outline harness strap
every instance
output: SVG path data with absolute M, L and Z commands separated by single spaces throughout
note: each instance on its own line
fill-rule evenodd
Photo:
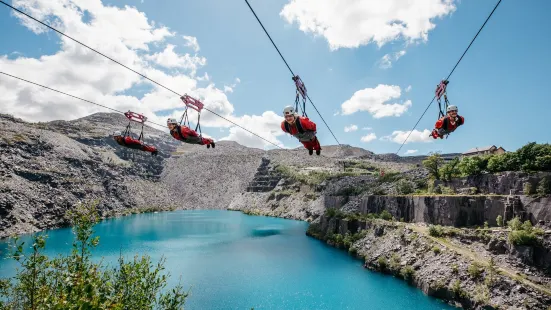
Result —
M 298 116 L 295 122 L 298 132 L 302 134 L 303 133 L 305 132 L 300 122 L 300 118 L 299 120 Z M 285 121 L 284 125 L 286 132 L 291 133 L 291 131 L 290 124 L 286 122 Z

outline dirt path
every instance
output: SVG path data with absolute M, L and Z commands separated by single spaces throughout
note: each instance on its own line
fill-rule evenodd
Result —
M 429 235 L 428 231 L 428 227 L 415 225 L 416 224 L 408 224 L 405 226 L 416 232 L 421 234 L 437 243 L 454 251 L 457 253 L 481 264 L 487 266 L 489 265 L 489 260 L 478 255 L 474 252 L 466 248 L 455 245 L 450 242 L 444 238 L 437 238 Z M 497 265 L 497 269 L 500 274 L 507 276 L 512 279 L 520 282 L 544 293 L 551 296 L 551 290 L 544 286 L 535 283 L 529 280 L 518 275 L 516 271 L 507 267 Z

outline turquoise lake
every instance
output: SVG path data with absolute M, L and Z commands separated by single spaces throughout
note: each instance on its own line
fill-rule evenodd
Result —
M 186 309 L 298 309 L 454 309 L 442 302 L 426 296 L 419 290 L 398 279 L 366 270 L 362 266 L 362 262 L 341 251 L 305 235 L 308 224 L 304 222 L 266 217 L 248 216 L 238 212 L 209 210 L 205 211 L 182 211 L 137 215 L 103 221 L 95 226 L 95 235 L 100 235 L 100 245 L 93 252 L 95 258 L 104 258 L 104 262 L 115 265 L 121 250 L 124 256 L 129 257 L 135 254 L 149 254 L 155 263 L 163 254 L 166 259 L 166 268 L 171 274 L 169 286 L 176 284 L 181 275 L 185 289 L 191 288 L 191 294 L 186 303 Z M 52 256 L 58 253 L 69 253 L 73 235 L 70 228 L 46 231 L 48 235 L 46 253 Z M 16 263 L 5 259 L 6 242 L 0 244 L 1 257 L 0 266 L 0 277 L 5 278 L 14 274 Z M 22 236 L 22 240 L 28 240 L 30 236 Z

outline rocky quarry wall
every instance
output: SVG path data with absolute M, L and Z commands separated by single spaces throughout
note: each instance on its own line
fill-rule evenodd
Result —
M 324 200 L 325 208 L 340 208 L 353 205 L 353 211 L 365 214 L 370 213 L 379 213 L 384 210 L 388 211 L 398 220 L 402 219 L 407 222 L 420 222 L 460 227 L 471 226 L 481 226 L 487 221 L 490 226 L 497 226 L 496 217 L 501 214 L 505 221 L 517 216 L 523 220 L 529 220 L 534 224 L 538 223 L 547 225 L 551 224 L 551 197 L 505 196 L 488 196 L 482 195 L 470 196 L 387 196 L 369 195 L 362 197 L 334 196 L 326 196 Z

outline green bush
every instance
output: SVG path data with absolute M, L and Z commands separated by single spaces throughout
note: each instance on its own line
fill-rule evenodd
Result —
M 379 270 L 383 271 L 384 270 L 387 268 L 388 264 L 387 260 L 384 256 L 380 256 L 377 261 Z
M 534 193 L 533 191 L 532 184 L 529 182 L 525 182 L 523 185 L 523 193 L 526 195 L 530 195 Z
M 439 153 L 436 153 L 432 154 L 426 159 L 422 161 L 423 166 L 429 171 L 429 176 L 437 180 L 441 179 L 440 178 L 440 169 L 444 164 L 444 160 Z
M 397 183 L 396 189 L 397 189 L 398 194 L 405 195 L 406 195 L 410 194 L 414 192 L 413 184 L 408 180 L 404 179 L 400 179 Z
M 473 175 L 477 175 L 481 174 L 485 169 L 486 171 L 487 163 L 488 159 L 484 157 L 480 156 L 473 156 L 471 157 L 465 157 L 459 162 L 458 168 L 462 175 L 467 176 Z
M 475 261 L 468 267 L 467 271 L 472 278 L 475 279 L 479 278 L 482 275 L 483 271 L 482 267 L 481 266 L 478 262 Z
M 380 213 L 379 217 L 384 220 L 389 221 L 392 219 L 392 215 L 386 210 L 384 210 Z
M 454 263 L 454 265 L 453 263 L 451 267 L 452 269 L 452 273 L 454 274 L 458 274 L 459 270 L 458 269 L 458 265 Z
M 533 232 L 529 232 L 522 230 L 516 230 L 518 231 L 513 231 L 509 233 L 509 237 L 508 238 L 510 243 L 514 245 L 521 246 L 531 246 L 538 245 L 539 241 L 537 236 Z
M 429 228 L 429 235 L 435 237 L 441 237 L 443 234 L 443 230 L 442 226 L 438 225 L 430 225 Z
M 21 267 L 14 278 L 0 281 L 0 292 L 4 298 L 0 298 L 0 309 L 69 309 L 107 309 L 182 309 L 188 295 L 179 284 L 168 292 L 163 292 L 167 284 L 167 275 L 163 275 L 164 258 L 154 266 L 148 256 L 136 257 L 127 262 L 121 255 L 117 267 L 108 269 L 99 263 L 92 262 L 90 250 L 99 245 L 99 237 L 93 237 L 93 226 L 98 220 L 98 214 L 95 208 L 96 204 L 83 204 L 66 214 L 73 226 L 74 237 L 72 254 L 51 259 L 43 254 L 46 244 L 46 236 L 41 234 L 33 236 L 32 253 L 28 255 L 23 251 L 25 243 L 16 238 L 12 241 L 13 252 L 11 254 L 12 258 L 19 262 Z
M 538 195 L 544 196 L 550 194 L 551 194 L 551 182 L 550 182 L 548 177 L 545 177 L 541 179 L 538 185 L 537 192 Z
M 441 249 L 439 247 L 435 246 L 432 248 L 432 250 L 436 256 L 437 255 L 440 253 L 441 253 Z
M 400 273 L 403 278 L 407 281 L 409 282 L 414 279 L 415 271 L 412 266 L 407 265 L 401 269 Z
M 512 230 L 514 231 L 517 230 L 521 230 L 522 228 L 522 223 L 519 217 L 515 217 L 507 223 L 508 227 Z
M 500 215 L 498 215 L 496 219 L 497 225 L 500 227 L 504 226 L 503 225 L 503 217 Z
M 460 162 L 459 158 L 455 158 L 441 167 L 439 173 L 442 179 L 448 181 L 455 177 L 460 176 L 461 173 L 458 167 L 459 162 Z

